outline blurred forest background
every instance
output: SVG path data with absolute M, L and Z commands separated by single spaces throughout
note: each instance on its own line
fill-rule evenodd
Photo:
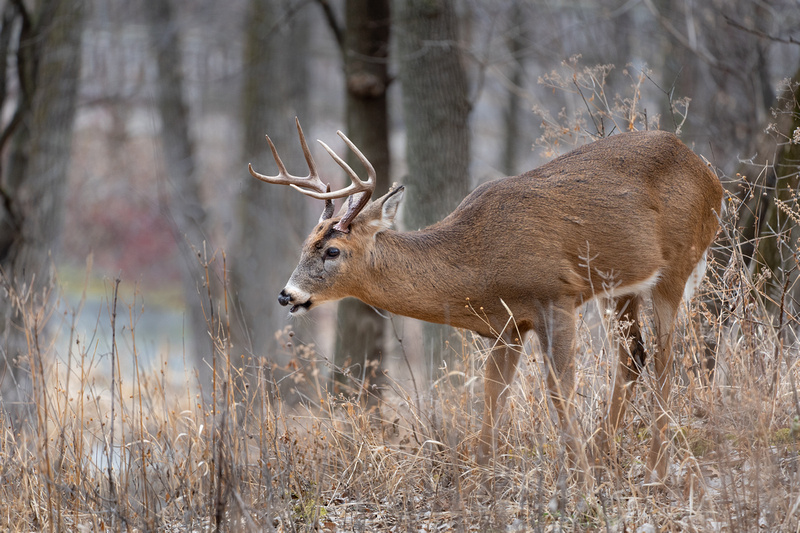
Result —
M 0 78 L 0 266 L 2 270 L 2 384 L 5 403 L 27 389 L 24 354 L 34 345 L 21 308 L 49 299 L 57 304 L 49 325 L 69 333 L 73 320 L 101 355 L 109 347 L 108 332 L 98 315 L 109 307 L 116 278 L 120 278 L 120 335 L 141 354 L 187 362 L 201 384 L 207 379 L 215 346 L 206 330 L 213 316 L 227 316 L 234 364 L 244 369 L 251 361 L 282 361 L 288 318 L 275 299 L 295 265 L 301 243 L 323 207 L 286 187 L 268 186 L 248 176 L 247 163 L 266 175 L 277 172 L 263 134 L 269 133 L 292 173 L 306 172 L 293 121 L 298 116 L 309 140 L 319 138 L 346 154 L 334 132 L 341 128 L 365 153 L 379 171 L 378 195 L 395 180 L 409 187 L 401 225 L 411 231 L 444 217 L 470 189 L 483 181 L 528 170 L 592 136 L 609 135 L 630 127 L 676 130 L 684 141 L 724 175 L 747 172 L 790 191 L 797 189 L 797 117 L 772 111 L 782 101 L 796 104 L 796 84 L 800 79 L 800 4 L 793 0 L 599 0 L 578 2 L 557 0 L 227 0 L 6 0 L 1 2 L 0 55 L 7 62 Z M 420 342 L 419 326 L 387 319 L 356 301 L 324 306 L 294 325 L 293 343 L 311 343 L 338 368 L 378 381 L 377 361 L 389 362 L 402 338 L 416 365 L 425 359 L 434 371 L 440 359 L 419 356 L 440 353 L 448 331 L 429 327 Z M 327 181 L 342 187 L 344 175 L 316 144 L 311 147 Z M 628 123 L 609 120 L 615 106 L 632 108 L 638 112 Z M 766 219 L 771 201 L 756 194 L 755 218 L 742 224 Z

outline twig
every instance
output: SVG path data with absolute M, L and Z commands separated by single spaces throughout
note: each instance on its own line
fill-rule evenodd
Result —
M 604 125 L 602 121 L 602 118 L 598 121 L 595 116 L 580 86 L 577 81 L 577 78 L 575 74 L 573 74 L 573 83 L 577 90 L 577 91 L 581 98 L 594 125 L 596 130 L 599 137 L 605 137 L 604 130 Z
M 117 357 L 116 346 L 116 311 L 118 296 L 118 290 L 121 280 L 119 276 L 115 279 L 111 316 L 112 337 L 111 356 L 111 413 L 110 424 L 109 447 L 107 455 L 108 459 L 107 471 L 110 495 L 112 504 L 116 504 L 116 488 L 113 476 L 113 468 L 114 442 L 115 438 L 114 433 L 115 405 L 116 369 L 116 361 Z
M 722 68 L 720 61 L 712 55 L 709 51 L 704 48 L 699 48 L 691 43 L 672 23 L 672 22 L 660 13 L 652 0 L 644 0 L 644 3 L 652 14 L 658 21 L 678 42 L 696 55 L 710 66 L 718 68 Z
M 774 367 L 773 378 L 770 390 L 770 395 L 776 394 L 773 397 L 773 413 L 775 408 L 775 404 L 777 400 L 777 385 L 780 375 L 779 371 L 783 354 L 783 335 L 785 311 L 785 301 L 791 279 L 791 274 L 794 269 L 792 269 L 785 274 L 785 281 L 781 293 L 778 320 L 777 336 L 774 351 Z
M 790 36 L 786 38 L 774 36 L 753 28 L 747 27 L 737 21 L 733 20 L 729 15 L 722 15 L 727 23 L 735 28 L 752 34 L 758 37 L 767 39 L 776 42 L 787 44 L 791 44 L 800 45 L 800 40 Z

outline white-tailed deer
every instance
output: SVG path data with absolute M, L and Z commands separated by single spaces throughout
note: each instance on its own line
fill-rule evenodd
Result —
M 572 452 L 579 447 L 569 416 L 574 383 L 575 308 L 594 297 L 613 298 L 631 344 L 620 343 L 619 360 L 605 431 L 612 436 L 622 421 L 633 386 L 646 361 L 637 315 L 643 297 L 652 297 L 657 350 L 654 358 L 655 402 L 649 469 L 661 480 L 667 473 L 667 407 L 672 377 L 671 343 L 677 309 L 685 290 L 692 291 L 704 273 L 706 252 L 716 234 L 723 193 L 719 180 L 699 157 L 669 132 L 652 131 L 618 134 L 579 148 L 522 175 L 494 180 L 478 187 L 445 219 L 420 231 L 400 232 L 391 229 L 405 189 L 400 185 L 370 203 L 376 173 L 367 159 L 342 133 L 338 133 L 367 169 L 368 179 L 364 181 L 325 144 L 321 143 L 353 181 L 347 188 L 333 192 L 321 181 L 298 121 L 297 128 L 310 173 L 302 178 L 287 173 L 272 142 L 267 138 L 280 174 L 266 177 L 249 168 L 253 176 L 268 183 L 287 184 L 312 197 L 327 201 L 322 217 L 303 245 L 300 261 L 278 299 L 294 316 L 325 302 L 350 296 L 397 314 L 467 329 L 497 341 L 485 365 L 485 407 L 477 453 L 478 460 L 485 463 L 493 453 L 497 418 L 514 375 L 524 337 L 535 332 L 544 351 L 549 392 Z M 332 199 L 350 197 L 338 216 L 333 216 Z

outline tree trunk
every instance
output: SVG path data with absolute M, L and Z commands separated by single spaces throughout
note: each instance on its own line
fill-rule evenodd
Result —
M 402 86 L 406 134 L 408 173 L 404 181 L 408 188 L 409 198 L 405 210 L 405 223 L 408 229 L 415 230 L 429 225 L 443 218 L 457 206 L 469 190 L 470 143 L 468 86 L 465 71 L 461 62 L 457 29 L 457 19 L 452 0 L 440 0 L 432 1 L 410 0 L 397 2 L 399 66 L 399 76 Z M 440 365 L 446 352 L 445 341 L 451 337 L 451 329 L 426 323 L 423 327 L 423 355 L 432 375 Z
M 782 291 L 788 275 L 788 288 L 794 287 L 798 274 L 793 250 L 800 231 L 789 215 L 777 205 L 780 201 L 785 206 L 797 208 L 793 201 L 799 186 L 800 154 L 800 144 L 791 141 L 795 131 L 800 131 L 800 70 L 798 70 L 778 97 L 773 107 L 776 112 L 773 128 L 761 128 L 762 133 L 755 141 L 756 164 L 764 164 L 756 169 L 759 174 L 752 186 L 735 191 L 746 204 L 745 208 L 740 210 L 741 215 L 737 225 L 742 237 L 742 254 L 757 278 L 765 270 L 770 272 L 772 290 L 767 300 L 768 308 L 777 313 Z M 753 179 L 753 165 L 741 164 L 738 173 Z M 747 192 L 756 192 L 747 196 Z M 795 295 L 800 289 L 794 289 Z
M 800 145 L 791 141 L 795 131 L 800 131 L 800 70 L 797 70 L 773 105 L 776 114 L 773 126 L 761 128 L 761 132 L 754 140 L 750 153 L 756 153 L 755 160 L 741 163 L 736 174 L 743 176 L 728 186 L 731 195 L 737 196 L 742 205 L 738 206 L 731 240 L 711 248 L 712 265 L 716 266 L 718 283 L 726 290 L 712 291 L 704 300 L 712 315 L 721 319 L 733 315 L 741 327 L 745 342 L 754 354 L 756 323 L 762 317 L 754 317 L 755 306 L 750 306 L 753 296 L 746 285 L 736 278 L 743 272 L 750 272 L 750 279 L 765 279 L 764 302 L 776 325 L 786 326 L 785 315 L 790 312 L 799 295 L 796 244 L 800 235 L 800 229 L 793 219 L 798 214 L 798 205 L 794 199 L 798 188 Z M 705 349 L 706 359 L 703 363 L 706 369 L 713 370 L 716 365 L 712 340 L 709 344 L 713 349 Z M 791 216 L 778 206 L 779 201 L 794 212 Z M 727 239 L 730 235 L 723 233 L 719 239 Z M 744 262 L 731 265 L 732 259 Z M 735 203 L 726 206 L 729 210 Z
M 206 248 L 210 257 L 213 249 L 209 244 L 209 235 L 206 228 L 206 211 L 201 198 L 201 189 L 196 172 L 194 147 L 189 128 L 189 116 L 183 93 L 182 60 L 179 33 L 170 0 L 145 0 L 145 11 L 149 19 L 149 31 L 158 73 L 156 83 L 157 105 L 161 119 L 161 145 L 163 150 L 166 178 L 160 185 L 160 202 L 173 226 L 173 232 L 182 260 L 182 282 L 191 335 L 194 364 L 200 376 L 200 384 L 205 390 L 210 384 L 209 368 L 213 347 L 209 334 L 212 304 L 209 300 L 202 260 Z
M 247 172 L 246 165 L 249 161 L 257 171 L 267 174 L 278 173 L 264 135 L 268 132 L 290 172 L 304 175 L 307 171 L 293 122 L 296 115 L 308 125 L 308 44 L 310 33 L 307 13 L 303 9 L 289 16 L 281 11 L 283 3 L 272 0 L 251 0 L 246 18 L 241 111 L 243 130 L 241 192 L 237 200 L 237 224 L 230 248 L 231 293 L 235 318 L 232 327 L 233 355 L 237 365 L 249 363 L 253 356 L 275 358 L 276 333 L 288 325 L 286 310 L 278 305 L 277 297 L 292 272 L 308 227 L 304 196 L 289 187 L 271 186 L 252 178 Z M 308 340 L 304 328 L 295 325 L 297 342 Z M 316 202 L 321 212 L 323 202 Z
M 70 156 L 80 70 L 81 35 L 86 9 L 86 3 L 51 0 L 39 3 L 36 10 L 23 13 L 24 4 L 6 3 L 0 40 L 5 50 L 16 52 L 16 72 L 19 78 L 20 94 L 16 95 L 17 109 L 2 133 L 0 149 L 7 153 L 2 178 L 0 217 L 0 265 L 3 285 L 8 290 L 0 302 L 2 342 L 2 392 L 6 407 L 15 400 L 25 400 L 29 392 L 29 375 L 25 369 L 29 347 L 19 305 L 12 295 L 28 295 L 27 302 L 34 307 L 47 305 L 48 288 L 51 284 L 51 257 L 59 241 Z M 7 102 L 5 71 L 0 89 L 1 105 Z M 20 33 L 13 35 L 15 24 L 21 24 Z M 15 415 L 23 415 L 18 409 Z
M 343 53 L 345 66 L 346 92 L 347 135 L 368 158 L 376 170 L 377 182 L 374 197 L 378 197 L 388 190 L 390 170 L 388 117 L 386 92 L 389 83 L 388 60 L 390 25 L 390 0 L 348 0 L 346 4 L 346 29 Z M 335 358 L 337 368 L 347 369 L 358 378 L 363 377 L 368 401 L 379 398 L 382 379 L 382 357 L 385 344 L 385 319 L 369 306 L 355 299 L 345 299 L 338 306 Z M 336 374 L 336 381 L 348 387 L 353 385 L 344 374 Z M 353 155 L 349 153 L 348 158 L 352 168 L 360 170 L 361 166 Z
M 509 80 L 511 86 L 507 94 L 507 100 L 503 118 L 504 126 L 504 142 L 502 158 L 500 167 L 506 175 L 511 176 L 518 174 L 519 148 L 521 144 L 530 145 L 530 143 L 520 143 L 520 128 L 519 119 L 523 112 L 521 107 L 519 94 L 525 75 L 525 66 L 524 49 L 527 43 L 527 34 L 525 12 L 521 7 L 519 2 L 515 1 L 509 10 L 509 26 L 506 38 L 507 45 L 511 60 Z

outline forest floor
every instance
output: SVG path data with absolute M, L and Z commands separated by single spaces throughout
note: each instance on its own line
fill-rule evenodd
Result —
M 4 406 L 0 454 L 1 529 L 13 531 L 474 531 L 796 531 L 800 526 L 800 406 L 797 399 L 798 350 L 796 322 L 771 320 L 753 300 L 749 314 L 714 317 L 697 301 L 685 308 L 676 333 L 677 374 L 671 402 L 670 474 L 664 484 L 647 483 L 645 463 L 650 441 L 652 371 L 644 372 L 623 427 L 611 445 L 612 457 L 603 457 L 583 480 L 567 467 L 559 429 L 543 391 L 544 375 L 537 349 L 527 348 L 500 427 L 496 457 L 486 466 L 475 463 L 474 453 L 482 412 L 482 367 L 487 351 L 482 342 L 466 332 L 444 371 L 432 382 L 385 377 L 382 399 L 369 401 L 370 388 L 351 375 L 349 385 L 330 386 L 331 363 L 312 346 L 296 343 L 289 328 L 279 336 L 286 363 L 240 356 L 229 344 L 224 322 L 213 325 L 215 380 L 204 385 L 172 357 L 158 359 L 139 352 L 159 348 L 134 335 L 136 306 L 116 309 L 116 294 L 109 288 L 106 303 L 96 309 L 78 305 L 128 350 L 113 349 L 107 335 L 79 333 L 67 327 L 70 348 L 45 340 L 43 324 L 53 319 L 52 309 L 21 306 L 29 328 L 32 402 Z M 575 419 L 589 450 L 605 410 L 612 376 L 608 344 L 598 343 L 598 334 L 583 320 L 579 327 L 579 361 Z M 600 337 L 612 337 L 617 325 L 606 319 Z M 717 291 L 712 278 L 704 285 L 705 297 Z M 701 367 L 714 360 L 713 380 Z M 74 324 L 69 313 L 62 313 L 61 323 Z
M 213 352 L 206 372 L 195 371 L 179 320 L 156 299 L 151 315 L 135 287 L 108 282 L 67 299 L 57 284 L 47 299 L 5 287 L 16 305 L 29 350 L 17 364 L 28 372 L 15 376 L 23 394 L 2 397 L 0 445 L 0 529 L 11 531 L 486 531 L 726 532 L 800 530 L 800 402 L 797 389 L 800 357 L 799 326 L 792 297 L 795 269 L 751 274 L 740 259 L 712 265 L 697 297 L 682 308 L 674 343 L 676 373 L 670 404 L 670 472 L 664 483 L 649 483 L 646 462 L 650 442 L 654 381 L 651 367 L 644 371 L 621 429 L 610 443 L 610 455 L 598 456 L 592 468 L 579 456 L 585 471 L 568 466 L 558 424 L 545 394 L 541 351 L 528 342 L 499 427 L 495 457 L 486 465 L 475 462 L 475 450 L 482 417 L 482 370 L 488 351 L 483 341 L 466 332 L 446 348 L 448 359 L 431 381 L 398 369 L 413 366 L 401 353 L 400 366 L 386 371 L 379 399 L 357 371 L 344 372 L 345 382 L 332 385 L 330 377 L 335 368 L 323 349 L 299 341 L 288 328 L 277 335 L 280 355 L 255 357 L 230 344 L 230 324 L 224 313 L 214 312 L 208 323 Z M 586 451 L 591 452 L 607 406 L 621 324 L 600 305 L 597 321 L 582 311 L 577 333 L 577 383 L 572 416 Z M 654 353 L 647 312 L 642 321 L 647 352 Z M 740 245 L 717 243 L 738 254 Z M 737 234 L 727 225 L 722 236 Z

